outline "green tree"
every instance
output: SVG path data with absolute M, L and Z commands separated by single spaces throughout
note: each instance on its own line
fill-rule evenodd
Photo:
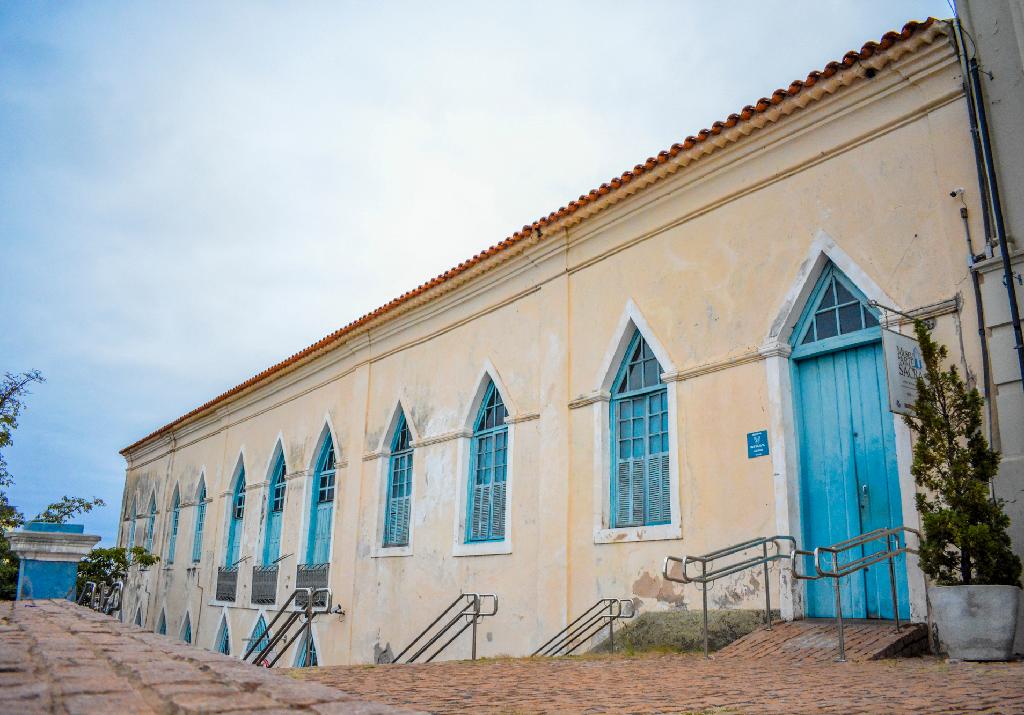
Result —
M 7 490 L 14 482 L 2 450 L 13 444 L 13 433 L 18 425 L 18 417 L 25 408 L 25 397 L 30 394 L 30 385 L 46 382 L 39 370 L 34 370 L 19 374 L 5 373 L 0 388 L 0 600 L 9 600 L 15 598 L 19 561 L 10 549 L 9 541 L 4 537 L 8 531 L 21 527 L 25 521 L 23 513 L 9 501 Z M 78 514 L 90 512 L 93 508 L 105 505 L 102 499 L 88 499 L 64 496 L 44 509 L 36 520 L 52 523 L 65 523 Z
M 115 581 L 124 579 L 130 566 L 136 564 L 144 568 L 151 566 L 159 562 L 159 558 L 140 546 L 136 546 L 129 550 L 122 547 L 100 548 L 94 548 L 79 564 L 76 590 L 80 593 L 86 582 L 91 581 L 99 585 L 105 583 L 112 586 Z
M 1020 585 L 1021 560 L 1013 553 L 1008 532 L 1009 520 L 1003 509 L 1004 502 L 991 497 L 991 481 L 997 474 L 1000 455 L 990 448 L 981 431 L 983 400 L 976 389 L 967 389 L 955 366 L 944 369 L 948 352 L 946 347 L 935 342 L 923 322 L 915 321 L 915 332 L 923 357 L 924 375 L 917 380 L 918 394 L 913 416 L 905 416 L 905 422 L 916 434 L 912 472 L 918 487 L 916 501 L 924 532 L 920 549 L 920 564 L 923 571 L 938 585 Z

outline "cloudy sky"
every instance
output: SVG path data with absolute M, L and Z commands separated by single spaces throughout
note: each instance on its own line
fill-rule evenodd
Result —
M 85 518 L 89 531 L 113 538 L 125 468 L 117 450 L 222 391 L 672 144 L 905 21 L 952 14 L 945 1 L 773 2 L 572 2 L 196 3 L 10 2 L 0 4 L 0 371 L 40 369 L 48 381 L 34 390 L 8 458 L 17 480 L 12 499 L 30 516 L 63 493 L 103 497 L 110 506 Z

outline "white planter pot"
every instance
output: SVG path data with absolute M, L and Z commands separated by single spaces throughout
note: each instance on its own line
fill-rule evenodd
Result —
M 941 648 L 952 658 L 964 660 L 989 661 L 1007 660 L 1012 657 L 1020 591 L 1017 586 L 935 586 L 929 587 L 928 594 Z

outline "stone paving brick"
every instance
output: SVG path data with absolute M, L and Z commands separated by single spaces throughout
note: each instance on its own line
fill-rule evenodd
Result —
M 364 698 L 441 713 L 589 714 L 594 713 L 781 713 L 799 715 L 823 712 L 847 713 L 1024 713 L 1024 663 L 953 663 L 932 657 L 834 663 L 831 656 L 823 660 L 792 662 L 780 657 L 769 663 L 764 658 L 708 660 L 698 655 L 607 656 L 549 659 L 533 658 L 451 662 L 419 665 L 336 666 L 288 671 L 293 677 L 337 687 Z
M 299 683 L 282 673 L 244 664 L 237 659 L 191 647 L 63 601 L 36 601 L 32 602 L 0 602 L 0 714 L 96 715 L 196 713 L 312 713 L 315 707 L 337 706 L 337 712 L 409 714 L 413 711 L 386 704 L 367 702 L 342 690 L 321 685 Z
M 137 693 L 107 693 L 105 694 L 87 694 L 70 696 L 62 699 L 62 705 L 70 715 L 91 715 L 95 713 L 131 713 L 135 715 L 148 715 L 156 713 Z

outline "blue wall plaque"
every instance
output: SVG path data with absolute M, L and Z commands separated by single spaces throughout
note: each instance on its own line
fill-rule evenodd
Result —
M 769 455 L 769 448 L 767 434 L 767 429 L 755 432 L 747 433 L 747 446 L 748 458 L 754 458 Z

